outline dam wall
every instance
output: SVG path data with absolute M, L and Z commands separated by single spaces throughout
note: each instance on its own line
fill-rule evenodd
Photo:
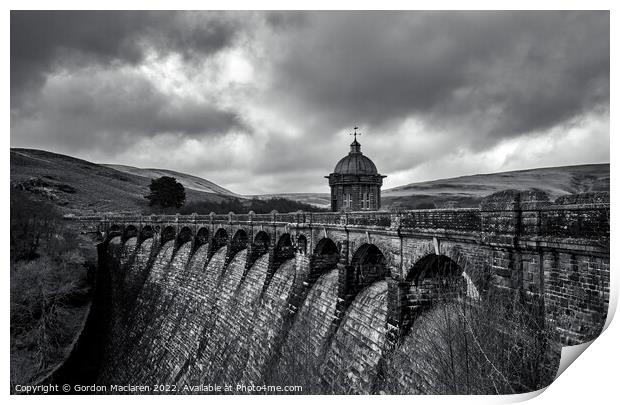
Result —
M 168 384 L 177 387 L 212 384 L 277 385 L 301 385 L 304 393 L 345 394 L 446 392 L 442 383 L 433 380 L 443 370 L 431 364 L 428 334 L 441 333 L 437 326 L 460 325 L 475 336 L 476 331 L 458 315 L 501 296 L 506 317 L 551 332 L 551 337 L 530 342 L 538 348 L 555 350 L 561 345 L 582 343 L 597 336 L 604 323 L 609 297 L 609 204 L 603 195 L 588 195 L 551 202 L 536 193 L 502 192 L 487 198 L 479 209 L 423 210 L 394 213 L 303 213 L 258 215 L 129 217 L 83 218 L 85 226 L 98 228 L 104 237 L 99 249 L 102 297 L 96 303 L 105 334 L 97 382 L 103 384 Z M 553 370 L 554 355 L 543 354 L 540 369 Z M 539 384 L 520 381 L 510 389 L 524 389 Z M 467 382 L 463 391 L 478 389 Z

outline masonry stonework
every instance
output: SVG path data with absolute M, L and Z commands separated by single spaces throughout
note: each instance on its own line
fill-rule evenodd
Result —
M 401 355 L 420 326 L 415 320 L 431 309 L 436 300 L 465 293 L 482 300 L 494 293 L 516 297 L 557 334 L 558 344 L 578 344 L 595 338 L 603 328 L 609 299 L 609 195 L 590 194 L 550 201 L 540 193 L 508 191 L 487 197 L 478 209 L 421 210 L 402 212 L 366 212 L 167 216 L 119 216 L 75 218 L 84 227 L 101 233 L 100 264 L 102 298 L 93 304 L 106 332 L 98 381 L 104 383 L 162 382 L 180 384 L 200 384 L 212 382 L 281 383 L 302 381 L 309 392 L 362 393 L 385 391 L 416 392 L 434 387 L 410 386 L 407 377 L 390 367 L 390 359 Z M 388 380 L 398 382 L 389 389 L 381 384 Z

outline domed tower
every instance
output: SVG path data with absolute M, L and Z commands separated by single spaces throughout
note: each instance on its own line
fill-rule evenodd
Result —
M 362 154 L 360 143 L 356 140 L 358 127 L 355 127 L 354 140 L 351 144 L 349 154 L 341 159 L 337 164 L 333 173 L 325 177 L 329 179 L 329 183 L 331 190 L 331 208 L 333 212 L 342 211 L 358 211 L 369 210 L 367 211 L 379 210 L 381 205 L 381 189 L 383 178 L 388 177 L 379 174 L 375 165 L 372 160 Z

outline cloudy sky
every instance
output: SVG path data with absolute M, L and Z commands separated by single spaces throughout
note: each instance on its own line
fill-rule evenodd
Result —
M 11 146 L 44 149 L 97 162 L 172 169 L 201 176 L 241 194 L 284 192 L 328 192 L 325 176 L 348 151 L 353 125 L 360 126 L 362 151 L 374 160 L 381 173 L 388 175 L 384 188 L 419 181 L 477 173 L 609 161 L 609 12 L 114 12 L 11 12 Z

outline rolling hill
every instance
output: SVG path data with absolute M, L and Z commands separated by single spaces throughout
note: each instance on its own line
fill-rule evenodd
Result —
M 102 165 L 125 173 L 150 178 L 156 178 L 164 176 L 169 176 L 174 177 L 187 189 L 203 192 L 216 194 L 239 198 L 245 198 L 212 182 L 196 176 L 170 170 L 149 168 L 139 168 L 125 165 L 103 164 Z
M 384 206 L 395 206 L 406 208 L 429 207 L 433 205 L 439 208 L 448 206 L 469 207 L 477 206 L 483 197 L 504 189 L 514 189 L 521 190 L 538 189 L 547 193 L 552 200 L 563 195 L 592 191 L 609 191 L 610 181 L 610 164 L 591 164 L 584 165 L 542 168 L 487 174 L 482 174 L 415 183 L 384 190 L 382 194 L 382 202 Z
M 255 198 L 264 200 L 274 198 L 281 198 L 313 205 L 318 207 L 325 208 L 329 208 L 331 204 L 330 199 L 330 193 L 281 193 L 279 194 L 248 195 L 246 198 Z
M 10 177 L 12 187 L 27 191 L 38 198 L 52 201 L 66 213 L 82 214 L 108 212 L 140 212 L 146 209 L 149 203 L 143 198 L 148 192 L 151 177 L 134 174 L 68 156 L 40 150 L 12 148 L 10 152 Z M 187 202 L 202 200 L 218 202 L 230 198 L 230 192 L 218 194 L 220 187 L 205 187 L 201 191 L 189 187 L 186 191 Z M 205 180 L 203 184 L 213 184 Z M 214 192 L 206 192 L 208 188 Z
M 388 209 L 392 207 L 398 207 L 403 209 L 457 207 L 476 207 L 482 198 L 495 192 L 509 188 L 521 190 L 538 189 L 548 193 L 552 200 L 563 195 L 592 191 L 609 191 L 610 173 L 610 164 L 590 164 L 583 165 L 543 168 L 486 174 L 471 175 L 409 184 L 389 189 L 382 190 L 382 209 Z M 330 203 L 328 193 L 292 193 L 288 194 L 270 194 L 269 197 L 282 197 L 301 202 L 327 207 Z M 261 199 L 268 196 L 255 196 Z
M 243 196 L 226 189 L 212 182 L 196 176 L 164 169 L 142 169 L 129 166 L 98 164 L 67 156 L 39 150 L 13 148 L 11 152 L 11 186 L 26 190 L 42 198 L 55 201 L 66 212 L 81 214 L 112 211 L 139 212 L 147 209 L 147 202 L 143 197 L 147 192 L 151 179 L 165 175 L 176 177 L 186 188 L 187 202 L 200 201 L 218 202 L 233 198 L 284 198 L 321 207 L 329 207 L 329 193 L 289 193 Z M 477 206 L 484 196 L 509 188 L 522 190 L 539 189 L 549 194 L 551 199 L 564 195 L 589 191 L 609 191 L 610 164 L 590 164 L 584 165 L 544 168 L 467 176 L 408 184 L 382 191 L 382 207 L 414 208 L 471 207 Z

